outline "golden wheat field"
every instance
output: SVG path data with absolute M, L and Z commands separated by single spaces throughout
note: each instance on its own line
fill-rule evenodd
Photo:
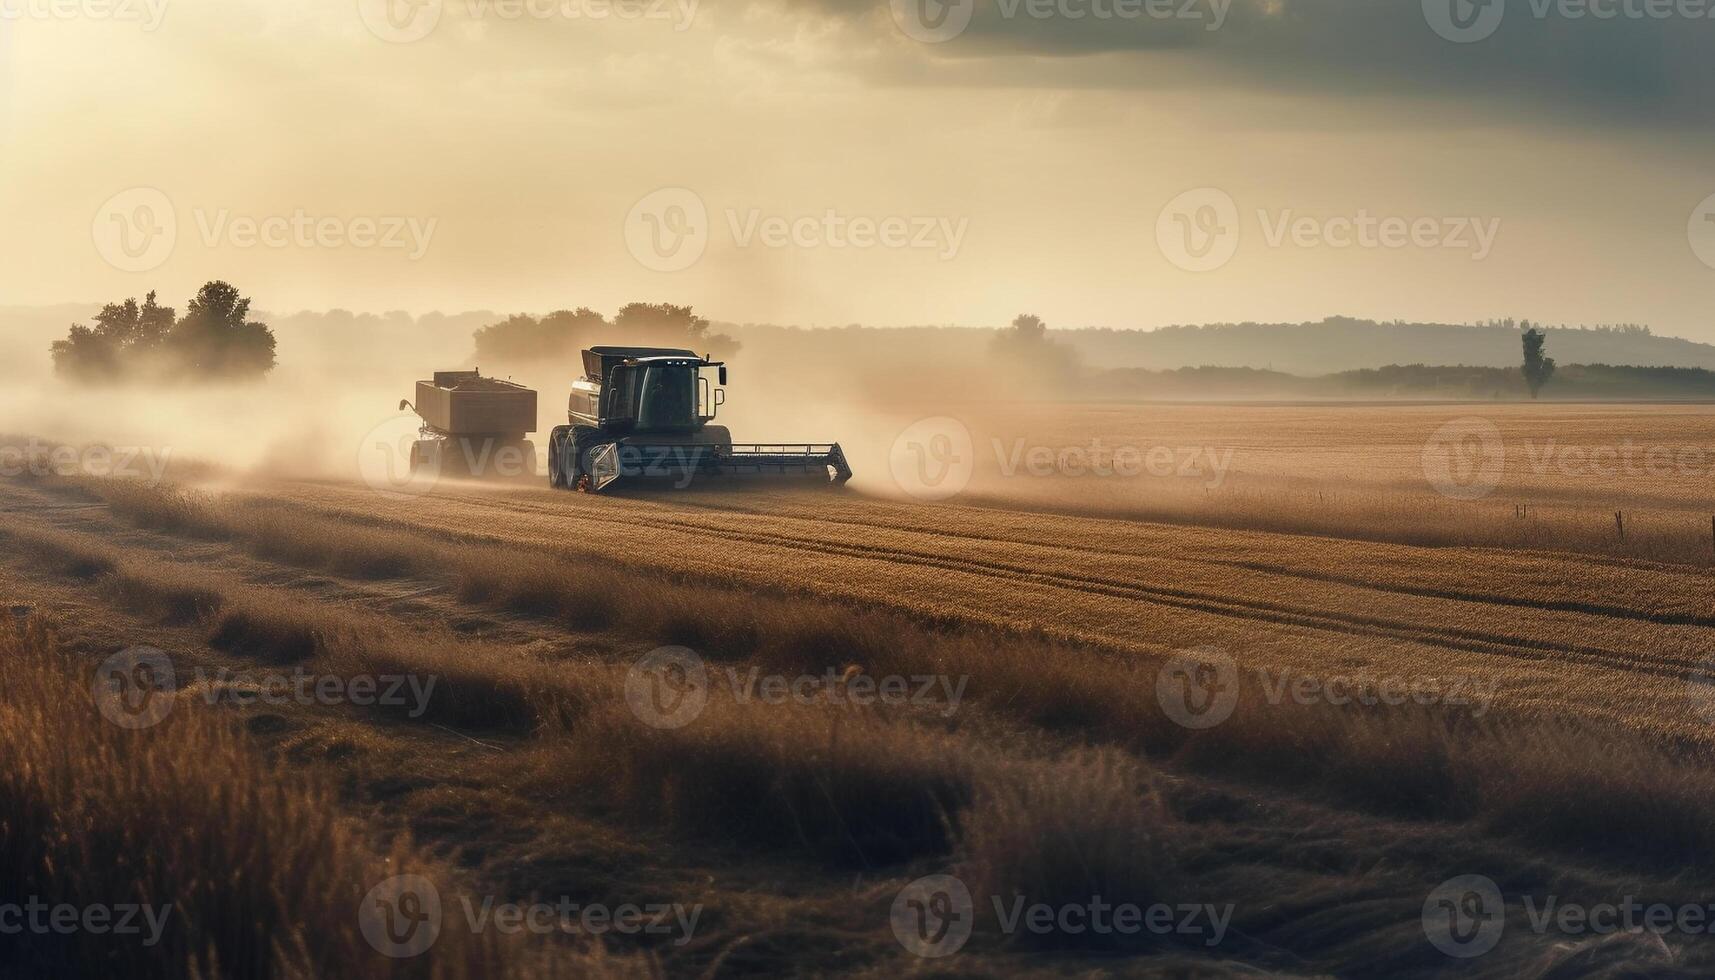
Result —
M 36 971 L 113 966 L 120 975 L 354 976 L 1117 975 L 1433 976 L 1455 967 L 1488 976 L 1702 976 L 1715 969 L 1715 639 L 1715 412 L 1707 406 L 1092 406 L 975 408 L 912 423 L 853 457 L 860 477 L 849 489 L 709 487 L 582 496 L 526 481 L 404 487 L 179 464 L 166 481 L 26 473 L 0 482 L 0 590 L 20 623 L 5 645 L 0 849 L 37 892 L 85 905 L 124 887 L 174 909 L 148 956 L 107 941 L 29 947 Z M 1469 935 L 1443 921 L 1475 887 L 1499 889 L 1505 910 Z M 423 892 L 435 896 L 436 939 L 401 956 L 397 917 L 424 914 Z M 1090 473 L 1116 449 L 1135 450 L 1140 473 Z M 101 722 L 126 707 L 148 732 Z M 141 861 L 147 876 L 103 874 Z

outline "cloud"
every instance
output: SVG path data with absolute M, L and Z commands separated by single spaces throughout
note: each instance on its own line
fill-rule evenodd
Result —
M 965 84 L 984 78 L 1003 84 L 1008 72 L 986 71 L 981 65 L 1031 59 L 1029 79 L 1060 78 L 1074 84 L 1142 88 L 1220 85 L 1334 96 L 1359 101 L 1380 97 L 1463 100 L 1474 110 L 1656 125 L 1710 120 L 1715 108 L 1715 0 L 1477 0 L 1273 0 L 952 0 L 891 0 L 787 0 L 800 13 L 850 22 L 903 45 L 900 59 L 866 62 L 913 81 Z M 939 43 L 918 43 L 907 36 L 911 29 L 949 12 L 962 18 L 958 3 L 968 3 L 969 24 Z M 926 61 L 940 70 L 923 73 L 904 61 Z

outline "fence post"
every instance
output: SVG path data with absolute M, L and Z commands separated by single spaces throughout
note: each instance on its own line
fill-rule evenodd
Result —
M 1615 516 L 1615 521 L 1617 532 L 1619 539 L 1623 541 L 1625 537 L 1625 532 L 1623 515 L 1623 511 L 1616 511 Z

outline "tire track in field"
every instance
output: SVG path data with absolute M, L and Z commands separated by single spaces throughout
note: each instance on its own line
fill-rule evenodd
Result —
M 1385 618 L 1244 599 L 1229 595 L 1153 586 L 974 557 L 956 557 L 893 547 L 839 542 L 757 530 L 747 531 L 717 527 L 674 517 L 664 508 L 643 514 L 564 509 L 544 503 L 498 499 L 491 495 L 445 495 L 439 499 L 486 510 L 498 510 L 620 528 L 631 531 L 668 528 L 697 537 L 898 565 L 957 572 L 999 581 L 1023 582 L 1228 618 L 1319 630 L 1345 636 L 1420 644 L 1531 661 L 1555 660 L 1631 673 L 1681 679 L 1701 662 L 1693 657 L 1666 655 L 1644 662 L 1632 654 L 1593 646 L 1570 647 L 1550 641 L 1535 641 L 1503 634 L 1403 623 Z M 1058 551 L 1077 550 L 1036 541 L 1029 546 Z
M 1654 625 L 1715 627 L 1715 616 L 1670 611 L 1655 611 L 1580 599 L 1556 600 L 1509 595 L 1491 590 L 1482 591 L 1411 585 L 1399 582 L 1374 580 L 1275 562 L 1176 554 L 1171 560 L 1187 564 L 1236 569 L 1417 598 L 1440 599 L 1559 613 L 1590 615 Z M 1026 547 L 1082 552 L 1123 559 L 1138 559 L 1140 552 L 1082 542 L 1076 546 L 1063 546 L 1013 533 L 982 534 L 945 527 L 933 527 L 907 522 L 881 525 L 898 532 L 959 539 L 986 545 L 1010 543 Z M 1510 559 L 1535 555 L 1559 563 L 1574 557 L 1580 566 L 1595 564 L 1631 572 L 1652 572 L 1679 577 L 1696 574 L 1694 570 L 1681 566 L 1627 559 L 1601 560 L 1558 553 L 1501 549 L 1495 553 Z M 748 507 L 705 507 L 714 514 L 722 516 L 777 517 L 857 529 L 879 526 L 858 520 L 825 516 L 774 515 Z M 563 510 L 546 505 L 500 504 L 501 509 L 567 516 Z M 1343 539 L 1327 539 L 1341 545 L 1360 544 L 1388 548 L 1405 548 L 1410 546 Z M 476 505 L 495 504 L 483 497 L 461 496 L 454 498 Z M 679 521 L 676 526 L 702 534 L 704 525 Z M 1205 528 L 1159 525 L 1176 531 L 1218 530 Z M 1277 537 L 1267 532 L 1234 531 L 1230 533 Z M 824 538 L 793 538 L 797 542 L 813 543 L 828 540 Z M 578 515 L 596 522 L 604 519 L 590 515 Z M 652 523 L 667 524 L 673 521 L 664 519 Z M 1495 549 L 1462 549 L 1487 552 Z
M 1310 609 L 1210 593 L 1120 582 L 1100 577 L 1027 568 L 992 560 L 958 558 L 882 547 L 831 543 L 762 532 L 713 531 L 705 526 L 655 520 L 650 526 L 671 526 L 683 531 L 740 543 L 768 545 L 795 550 L 962 572 L 998 580 L 1041 584 L 1207 614 L 1316 629 L 1344 635 L 1424 643 L 1462 651 L 1542 660 L 1553 654 L 1557 660 L 1679 678 L 1700 662 L 1690 658 L 1662 657 L 1650 664 L 1624 652 L 1586 646 L 1573 650 L 1549 641 L 1534 641 L 1505 635 L 1407 624 L 1379 617 Z
M 1394 581 L 1372 580 L 1283 563 L 1192 555 L 1174 555 L 1172 561 L 1219 568 L 1229 568 L 1418 598 L 1439 599 L 1556 612 L 1590 615 L 1656 625 L 1715 627 L 1715 615 L 1641 609 L 1580 599 L 1568 600 L 1541 599 L 1498 592 L 1412 585 Z M 1139 552 L 1083 542 L 1074 547 L 1058 545 L 1013 533 L 982 534 L 945 527 L 938 528 L 910 522 L 884 525 L 895 531 L 965 540 L 988 545 L 1003 543 L 1066 551 L 1076 551 L 1123 559 L 1139 559 Z M 1579 566 L 1597 564 L 1623 571 L 1652 572 L 1681 578 L 1697 573 L 1683 566 L 1629 559 L 1602 560 L 1575 555 Z M 1566 562 L 1570 556 L 1560 553 L 1505 549 L 1468 548 L 1460 550 L 1492 552 L 1510 559 L 1536 555 L 1553 562 Z M 793 514 L 789 519 L 806 520 L 848 528 L 865 528 L 877 526 L 860 521 L 833 517 L 800 518 Z M 1412 546 L 1334 538 L 1325 540 L 1341 545 L 1358 544 L 1389 548 Z M 748 508 L 710 508 L 726 515 L 771 516 Z M 1269 532 L 1235 531 L 1230 533 L 1279 537 Z M 1177 530 L 1211 530 L 1211 528 L 1159 525 Z M 1715 577 L 1697 586 L 1715 586 Z

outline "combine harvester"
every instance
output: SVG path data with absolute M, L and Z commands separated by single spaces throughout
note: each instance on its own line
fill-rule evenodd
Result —
M 537 392 L 512 382 L 480 376 L 479 370 L 435 372 L 431 380 L 419 380 L 416 385 L 416 404 L 401 400 L 400 409 L 412 409 L 423 421 L 419 438 L 412 446 L 409 465 L 413 473 L 424 471 L 479 477 L 529 475 L 537 473 L 535 445 L 525 437 L 537 429 Z
M 598 493 L 622 481 L 668 483 L 679 489 L 702 477 L 743 476 L 808 476 L 841 485 L 853 475 L 839 444 L 734 444 L 726 427 L 711 424 L 725 399 L 726 365 L 685 349 L 599 346 L 581 352 L 586 376 L 574 382 L 568 406 L 569 424 L 551 430 L 547 462 L 550 486 Z M 714 385 L 706 372 L 717 375 Z

